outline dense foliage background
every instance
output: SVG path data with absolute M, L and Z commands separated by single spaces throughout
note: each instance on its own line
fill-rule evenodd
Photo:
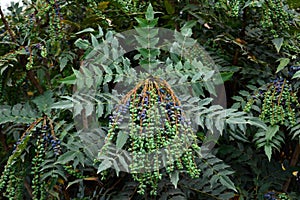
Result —
M 204 0 L 182 1 L 161 0 L 156 1 L 44 0 L 25 1 L 23 6 L 12 3 L 6 16 L 1 11 L 0 33 L 0 170 L 2 175 L 0 179 L 0 199 L 178 199 L 299 199 L 300 191 L 299 185 L 300 123 L 299 87 L 300 69 L 300 45 L 299 12 L 300 6 L 298 1 L 259 0 L 209 1 Z M 121 172 L 114 162 L 117 158 L 124 168 L 130 168 L 120 155 L 110 152 L 111 158 L 98 155 L 101 148 L 111 142 L 133 151 L 156 151 L 156 148 L 141 146 L 141 139 L 122 137 L 122 133 L 109 137 L 111 132 L 116 132 L 113 111 L 113 101 L 134 99 L 134 96 L 118 94 L 113 90 L 118 83 L 137 81 L 133 75 L 137 66 L 157 67 L 161 60 L 167 60 L 169 71 L 158 71 L 153 74 L 168 82 L 176 81 L 186 84 L 178 89 L 202 116 L 195 116 L 198 131 L 190 137 L 196 137 L 193 148 L 187 149 L 189 158 L 195 162 L 183 161 L 184 167 L 176 166 L 172 169 L 162 169 L 155 173 L 142 174 Z M 156 44 L 153 38 L 157 37 L 154 27 L 177 30 L 177 38 L 172 47 L 185 54 L 185 58 L 166 51 L 150 51 Z M 139 77 L 142 81 L 140 87 L 132 88 L 135 93 L 142 95 L 140 88 L 149 88 L 156 93 L 162 89 L 173 98 L 160 100 L 169 105 L 168 111 L 178 114 L 175 107 L 179 101 L 165 82 L 145 77 Z M 148 48 L 137 48 L 132 52 L 124 54 L 121 49 L 111 52 L 105 51 L 117 45 L 114 34 L 133 29 L 137 30 L 138 46 L 144 47 L 143 40 Z M 197 147 L 209 139 L 207 133 L 215 134 L 216 130 L 221 134 L 213 151 L 204 156 Z M 211 94 L 222 85 L 218 81 L 213 85 L 204 85 L 201 80 L 215 79 L 214 73 L 218 69 L 227 92 L 220 92 L 212 103 Z M 80 95 L 89 89 L 97 91 L 98 95 L 86 98 Z M 155 137 L 155 142 L 147 141 L 143 143 L 149 145 L 161 143 L 162 147 L 166 144 Z M 184 90 L 187 86 L 193 89 L 193 100 Z M 204 48 L 194 48 L 188 42 L 196 42 Z M 160 89 L 151 87 L 148 81 L 159 84 Z M 85 60 L 96 61 L 100 66 L 93 66 Z M 114 63 L 107 59 L 116 55 Z M 129 140 L 140 146 L 131 146 Z

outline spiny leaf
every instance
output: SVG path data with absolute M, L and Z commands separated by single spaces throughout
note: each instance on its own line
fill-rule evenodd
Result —
M 280 50 L 284 40 L 283 38 L 276 38 L 272 40 L 272 42 L 274 45 L 278 53 L 279 53 Z
M 293 75 L 292 79 L 299 78 L 300 78 L 300 71 L 298 71 Z
M 153 8 L 151 4 L 150 3 L 147 9 L 146 15 L 145 16 L 147 20 L 153 20 L 154 18 L 154 13 Z
M 171 183 L 173 184 L 175 188 L 177 188 L 177 184 L 179 180 L 179 172 L 177 171 L 175 171 L 171 173 L 170 176 Z
M 227 187 L 227 188 L 232 190 L 236 192 L 237 192 L 236 187 L 235 187 L 233 182 L 230 180 L 228 176 L 222 176 L 224 175 L 220 176 L 220 179 L 219 179 L 221 183 L 222 184 Z
M 73 160 L 74 159 L 76 155 L 76 151 L 69 151 L 60 156 L 56 162 L 57 163 L 64 164 L 68 162 Z
M 122 148 L 126 142 L 128 138 L 128 134 L 125 133 L 121 131 L 118 133 L 116 144 L 116 146 L 118 149 L 122 149 Z
M 264 146 L 264 150 L 266 155 L 267 155 L 269 161 L 271 161 L 272 151 L 272 146 L 269 144 L 268 144 Z
M 103 160 L 101 164 L 100 164 L 98 168 L 97 173 L 99 173 L 111 167 L 112 166 L 112 162 L 108 160 Z
M 283 69 L 285 68 L 283 67 L 285 67 L 289 64 L 290 60 L 289 58 L 282 58 L 281 60 L 280 58 L 280 63 L 277 68 L 276 73 L 277 73 Z

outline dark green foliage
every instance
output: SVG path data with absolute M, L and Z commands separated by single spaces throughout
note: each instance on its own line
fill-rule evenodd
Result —
M 297 1 L 262 0 L 178 1 L 165 0 L 153 1 L 150 7 L 146 1 L 54 0 L 34 0 L 23 5 L 13 4 L 7 9 L 11 12 L 0 20 L 0 167 L 1 171 L 0 186 L 1 194 L 8 199 L 235 199 L 297 199 L 299 195 L 298 181 L 300 168 L 297 153 L 299 149 L 300 121 L 299 106 L 300 66 L 299 7 Z M 126 52 L 128 47 L 132 48 L 132 52 Z M 205 149 L 214 147 L 213 151 Z M 155 159 L 149 158 L 150 153 Z

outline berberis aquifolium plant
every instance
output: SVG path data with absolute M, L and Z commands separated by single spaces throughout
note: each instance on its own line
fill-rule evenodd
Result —
M 107 200 L 116 199 L 198 199 L 290 199 L 299 197 L 296 182 L 299 178 L 297 159 L 292 152 L 298 152 L 300 130 L 299 109 L 293 96 L 299 97 L 299 25 L 298 17 L 285 1 L 264 0 L 260 1 L 243 0 L 179 1 L 165 0 L 152 2 L 156 12 L 149 5 L 145 18 L 145 2 L 117 0 L 108 1 L 94 0 L 23 0 L 23 4 L 11 4 L 9 16 L 1 16 L 0 29 L 0 146 L 1 169 L 0 197 L 12 199 L 103 199 Z M 248 114 L 235 110 L 246 105 L 245 96 L 254 101 Z M 272 82 L 277 63 L 283 72 L 277 75 Z M 232 108 L 224 109 L 226 94 Z M 244 98 L 230 98 L 240 92 Z M 258 95 L 252 96 L 250 91 L 258 91 Z M 223 80 L 227 90 L 222 92 Z M 198 42 L 206 48 L 199 47 Z
M 225 188 L 224 193 L 214 194 L 227 196 L 226 188 L 235 190 L 231 180 L 225 174 L 231 174 L 219 160 L 214 162 L 211 154 L 202 155 L 200 146 L 205 142 L 197 139 L 197 128 L 201 128 L 211 135 L 218 135 L 222 133 L 227 122 L 233 130 L 239 129 L 244 132 L 247 124 L 252 124 L 251 118 L 245 117 L 244 113 L 231 109 L 224 109 L 218 105 L 212 105 L 212 98 L 205 97 L 206 92 L 212 96 L 217 94 L 214 85 L 221 82 L 216 69 L 212 68 L 212 62 L 205 63 L 201 61 L 210 61 L 204 51 L 196 45 L 196 41 L 190 38 L 192 33 L 189 25 L 182 28 L 181 32 L 172 32 L 176 40 L 165 46 L 169 46 L 169 58 L 165 48 L 162 52 L 157 46 L 159 30 L 154 27 L 158 20 L 154 18 L 152 7 L 149 6 L 146 15 L 146 19 L 137 19 L 139 25 L 136 29 L 135 36 L 138 44 L 136 57 L 142 69 L 140 73 L 134 69 L 132 73 L 139 77 L 139 80 L 129 75 L 128 70 L 122 73 L 128 75 L 127 79 L 123 80 L 118 74 L 120 70 L 115 63 L 111 62 L 116 69 L 116 75 L 117 81 L 124 85 L 132 78 L 137 83 L 133 86 L 129 84 L 130 89 L 117 100 L 114 109 L 109 106 L 113 113 L 110 117 L 107 133 L 102 146 L 99 150 L 98 156 L 95 162 L 98 166 L 98 172 L 105 178 L 110 172 L 109 168 L 113 166 L 118 176 L 120 171 L 129 172 L 138 184 L 138 193 L 143 194 L 150 189 L 150 195 L 158 195 L 158 185 L 164 183 L 164 179 L 168 177 L 176 188 L 179 181 L 179 174 L 186 174 L 197 181 L 202 176 L 214 181 L 210 182 L 211 187 L 219 187 L 221 182 Z M 89 69 L 85 68 L 86 73 L 78 73 L 79 80 L 89 80 L 91 75 L 86 76 L 85 74 L 95 74 L 97 78 L 100 74 L 94 66 L 101 66 L 101 61 L 107 65 L 107 61 L 103 60 L 101 49 L 116 47 L 117 41 L 107 33 L 106 46 L 94 47 L 97 52 L 89 51 L 93 57 L 86 62 Z M 114 74 L 104 66 L 103 68 L 107 72 L 102 81 L 109 79 Z M 108 95 L 96 94 L 99 98 L 97 102 L 103 101 Z M 79 99 L 85 95 L 80 91 L 73 97 Z M 86 91 L 87 82 L 83 85 L 81 81 L 78 87 Z M 162 58 L 166 58 L 166 66 L 159 67 Z M 104 102 L 97 104 L 103 111 Z M 118 58 L 124 66 L 128 63 Z M 112 48 L 114 52 L 122 51 L 117 48 Z M 202 172 L 207 166 L 210 170 Z

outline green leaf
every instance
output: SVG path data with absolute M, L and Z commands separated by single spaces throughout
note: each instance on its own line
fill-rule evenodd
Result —
M 191 29 L 197 24 L 197 21 L 192 20 L 188 20 L 190 21 L 187 21 L 184 25 L 182 29 L 188 29 L 186 28 Z
M 265 154 L 267 155 L 269 162 L 271 160 L 272 152 L 272 146 L 270 145 L 265 145 L 264 148 Z
M 235 187 L 233 182 L 230 180 L 228 176 L 221 175 L 219 181 L 220 179 L 221 184 L 225 186 L 229 189 L 233 190 L 233 191 L 237 192 L 236 187 Z
M 290 60 L 289 58 L 283 58 L 279 59 L 280 61 L 280 63 L 277 68 L 276 73 L 277 73 L 283 69 L 285 68 L 283 67 L 285 67 L 289 64 Z
M 242 10 L 248 7 L 250 6 L 248 5 L 251 5 L 255 2 L 252 0 L 248 0 L 243 7 Z
M 92 46 L 95 48 L 99 46 L 99 43 L 96 37 L 92 34 L 91 33 Z
M 234 73 L 235 72 L 221 72 L 221 76 L 223 81 L 223 83 L 231 79 Z M 220 84 L 222 84 L 221 82 Z
M 128 134 L 124 133 L 125 132 L 120 131 L 118 134 L 116 142 L 116 146 L 118 149 L 122 149 L 122 148 L 125 144 L 128 138 Z
M 64 69 L 68 62 L 68 58 L 66 57 L 62 57 L 64 58 L 60 58 L 60 71 L 62 71 Z
M 112 166 L 112 162 L 108 160 L 103 160 L 101 164 L 99 166 L 97 172 L 97 174 L 111 167 Z
M 262 121 L 256 118 L 251 118 L 247 123 L 254 126 L 262 128 L 265 130 L 267 130 L 267 125 Z
M 175 6 L 172 5 L 169 0 L 164 0 L 164 3 L 167 13 L 170 14 L 170 15 L 175 13 Z
M 75 44 L 75 46 L 81 49 L 85 50 L 89 48 L 90 44 L 88 40 L 84 40 L 80 38 L 76 40 L 74 44 Z
M 71 75 L 66 77 L 58 81 L 61 83 L 69 85 L 72 85 L 76 83 L 76 75 L 74 74 Z
M 100 116 L 101 118 L 104 112 L 104 107 L 102 102 L 98 102 L 97 105 L 96 110 L 96 112 L 98 119 Z
M 98 33 L 96 37 L 97 38 L 99 38 L 103 36 L 104 34 L 102 29 L 101 26 L 98 25 Z
M 7 66 L 2 67 L 0 71 L 0 75 L 3 75 L 3 73 L 9 66 L 10 65 L 5 65 Z
M 203 73 L 201 72 L 199 72 L 193 76 L 191 82 L 194 83 L 200 79 L 202 79 Z
M 128 170 L 129 166 L 126 162 L 123 156 L 119 154 L 116 156 L 118 156 L 118 160 L 121 165 L 123 166 L 123 170 L 127 172 L 129 172 L 129 168 Z
M 147 20 L 153 20 L 154 18 L 154 13 L 153 8 L 151 4 L 150 3 L 147 9 L 146 14 L 145 16 Z
M 279 130 L 279 126 L 277 125 L 273 126 L 269 126 L 267 129 L 266 134 L 266 139 L 267 141 L 271 141 L 272 139 L 278 131 Z
M 8 163 L 12 163 L 14 159 L 19 157 L 24 150 L 26 149 L 27 145 L 27 144 L 29 141 L 31 137 L 32 133 L 30 133 L 30 134 L 26 136 L 23 140 L 18 146 L 16 150 L 9 158 L 7 162 Z
M 179 180 L 179 172 L 177 171 L 173 171 L 170 175 L 170 179 L 172 184 L 173 184 L 175 188 L 177 188 L 177 184 Z
M 282 38 L 276 38 L 272 40 L 272 42 L 274 45 L 278 53 L 279 53 L 279 52 L 284 41 L 284 39 Z
M 32 101 L 36 104 L 36 105 L 39 111 L 42 112 L 47 115 L 50 115 L 51 107 L 54 102 L 54 100 L 52 96 L 53 96 L 53 93 L 50 91 L 46 91 L 44 94 L 37 97 Z
M 147 20 L 146 20 L 142 18 L 138 18 L 136 17 L 135 19 L 138 23 L 140 27 L 147 27 L 148 24 Z
M 53 109 L 69 109 L 73 108 L 74 105 L 73 102 L 66 100 L 62 101 L 60 101 L 55 103 L 50 107 Z
M 292 79 L 299 78 L 300 78 L 300 71 L 298 71 L 293 75 Z
M 78 179 L 76 180 L 75 180 L 71 182 L 69 182 L 66 188 L 67 189 L 72 185 L 83 181 L 83 179 Z
M 92 28 L 87 28 L 83 30 L 76 33 L 75 32 L 76 35 L 89 32 L 93 32 L 96 31 Z
M 76 155 L 76 151 L 69 151 L 65 153 L 60 156 L 59 157 L 57 161 L 55 162 L 57 163 L 64 164 L 68 162 L 73 160 L 74 159 Z

